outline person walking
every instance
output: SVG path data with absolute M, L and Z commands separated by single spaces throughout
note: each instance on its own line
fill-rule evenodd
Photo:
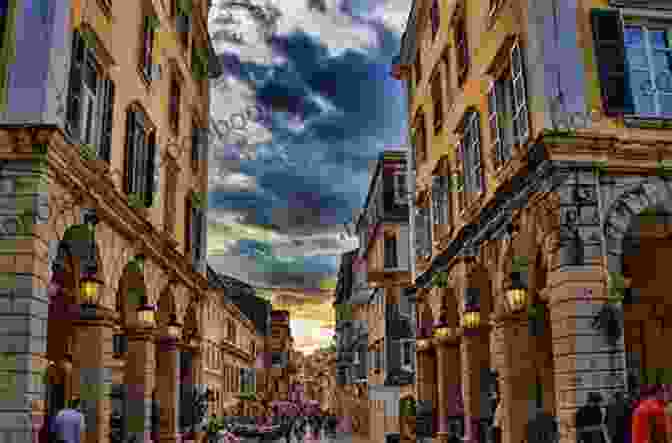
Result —
M 613 394 L 611 399 L 607 406 L 606 425 L 610 440 L 610 443 L 630 443 L 630 426 L 632 414 L 632 410 L 627 401 L 623 392 L 618 391 Z
M 80 443 L 82 435 L 85 431 L 85 419 L 80 410 L 80 401 L 78 398 L 70 400 L 68 407 L 60 411 L 52 422 L 53 426 L 52 431 L 55 435 L 58 443 Z
M 632 423 L 632 443 L 664 443 L 668 441 L 665 416 L 665 393 L 661 385 L 647 385 L 641 389 L 642 398 L 633 414 Z
M 604 434 L 602 426 L 603 422 L 603 415 L 600 405 L 603 399 L 600 393 L 594 392 L 589 392 L 587 404 L 577 410 L 576 417 L 577 439 L 579 443 L 605 443 Z

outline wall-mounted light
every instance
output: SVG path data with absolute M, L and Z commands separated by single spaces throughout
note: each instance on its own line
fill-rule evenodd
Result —
M 506 297 L 510 310 L 514 313 L 520 312 L 526 307 L 528 298 L 528 290 L 527 285 L 523 282 L 522 273 L 518 272 L 514 272 L 510 274 L 511 283 L 506 291 Z

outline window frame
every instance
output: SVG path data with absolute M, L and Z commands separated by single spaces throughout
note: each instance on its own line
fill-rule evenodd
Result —
M 443 98 L 444 94 L 443 91 L 442 78 L 440 66 L 436 67 L 430 79 L 430 87 L 433 107 L 432 107 L 434 136 L 436 135 L 442 130 L 444 118 Z
M 384 251 L 384 269 L 397 269 L 399 266 L 398 248 L 397 243 L 397 239 L 396 235 L 392 234 L 386 234 L 383 241 L 384 245 L 383 249 Z M 388 245 L 392 245 L 388 248 Z
M 156 154 L 160 149 L 156 140 L 157 130 L 150 120 L 146 112 L 136 103 L 132 103 L 126 110 L 126 141 L 124 163 L 124 192 L 129 196 L 135 194 L 141 197 L 145 208 L 150 208 L 153 204 L 156 191 L 155 186 L 155 174 L 158 167 Z M 138 144 L 142 138 L 142 145 Z
M 465 113 L 461 127 L 460 144 L 462 152 L 461 157 L 463 165 L 464 189 L 464 194 L 470 194 L 470 198 L 466 201 L 471 201 L 484 192 L 484 171 L 482 157 L 483 153 L 482 144 L 481 118 L 480 113 L 476 108 L 470 108 Z
M 146 9 L 142 15 L 140 35 L 141 39 L 139 59 L 139 69 L 145 82 L 149 85 L 155 80 L 158 80 L 158 72 L 155 71 L 156 68 L 153 62 L 154 50 L 154 45 L 156 38 L 156 28 L 158 24 L 158 17 L 151 7 L 146 4 Z
M 438 34 L 440 27 L 440 6 L 438 0 L 433 0 L 430 9 L 430 18 L 432 34 L 432 39 L 435 40 Z
M 458 76 L 458 86 L 462 86 L 468 76 L 470 65 L 470 58 L 467 26 L 466 13 L 466 2 L 462 1 L 457 7 L 453 20 L 454 44 L 456 53 L 456 64 Z
M 180 111 L 183 91 L 182 88 L 183 83 L 182 81 L 182 77 L 175 69 L 171 76 L 169 95 L 169 104 L 168 108 L 169 116 L 169 126 L 171 131 L 176 135 L 178 135 L 180 131 L 181 115 Z
M 622 30 L 624 38 L 623 42 L 627 81 L 627 86 L 630 90 L 632 95 L 634 112 L 632 116 L 647 119 L 672 119 L 672 108 L 666 115 L 658 110 L 662 110 L 661 97 L 666 96 L 672 98 L 672 90 L 666 93 L 659 89 L 657 84 L 660 74 L 656 75 L 656 65 L 654 59 L 655 51 L 663 51 L 668 54 L 668 61 L 672 60 L 672 36 L 668 41 L 668 47 L 663 49 L 659 49 L 651 47 L 650 32 L 663 30 L 667 33 L 672 33 L 672 21 L 668 19 L 654 19 L 637 16 L 627 15 L 621 15 L 622 24 Z M 634 92 L 633 72 L 644 72 L 644 69 L 633 69 L 628 53 L 629 47 L 625 39 L 627 28 L 639 27 L 644 35 L 643 39 L 645 55 L 647 63 L 647 67 L 646 71 L 649 75 L 648 83 L 654 87 L 650 89 L 654 102 L 654 106 L 657 112 L 652 114 L 641 112 L 637 109 L 639 98 Z M 668 75 L 672 77 L 672 69 L 668 69 Z

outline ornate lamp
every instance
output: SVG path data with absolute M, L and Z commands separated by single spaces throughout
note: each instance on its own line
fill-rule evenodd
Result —
M 521 272 L 512 272 L 510 275 L 511 283 L 509 287 L 506 291 L 506 297 L 511 311 L 515 313 L 522 311 L 527 306 L 528 294 L 527 286 L 523 281 Z
M 439 321 L 434 327 L 433 331 L 433 335 L 438 338 L 445 337 L 449 335 L 450 331 L 448 320 L 448 309 L 446 301 L 446 297 L 445 294 L 442 298 L 442 303 L 440 311 Z
M 465 292 L 465 309 L 462 318 L 462 326 L 467 329 L 479 328 L 481 320 L 480 311 L 480 304 L 478 298 L 478 288 L 468 288 Z
M 155 322 L 155 315 L 156 311 L 155 306 L 148 303 L 147 296 L 143 295 L 140 300 L 140 304 L 137 309 L 137 319 L 141 322 L 149 325 L 154 326 Z
M 100 294 L 99 288 L 102 286 L 102 282 L 94 277 L 92 273 L 87 273 L 80 279 L 79 286 L 79 300 L 81 305 L 86 306 L 95 306 L 99 300 Z
M 169 337 L 173 339 L 178 339 L 180 335 L 180 332 L 181 326 L 177 321 L 177 317 L 175 313 L 171 313 L 170 315 L 170 319 L 167 325 L 167 332 Z

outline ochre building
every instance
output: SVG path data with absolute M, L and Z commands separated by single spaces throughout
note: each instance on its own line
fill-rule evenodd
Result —
M 672 111 L 669 103 L 671 67 L 656 61 L 671 49 L 672 7 L 665 1 L 565 0 L 560 2 L 529 0 L 415 0 L 410 13 L 394 75 L 405 82 L 412 149 L 409 156 L 415 192 L 416 271 L 413 276 L 418 315 L 417 396 L 431 426 L 417 426 L 422 437 L 446 441 L 453 431 L 472 441 L 482 441 L 492 421 L 496 396 L 502 400 L 503 442 L 535 441 L 541 437 L 524 433 L 548 416 L 557 424 L 561 443 L 575 442 L 574 412 L 586 403 L 588 393 L 634 389 L 641 381 L 661 381 L 661 370 L 670 366 L 665 353 L 654 351 L 670 336 L 664 320 L 670 316 L 662 287 L 669 240 L 671 134 L 666 119 Z
M 242 384 L 248 385 L 257 355 L 264 350 L 265 338 L 235 304 L 223 302 L 225 295 L 206 274 L 206 262 L 209 78 L 220 75 L 206 28 L 209 4 L 206 0 L 114 2 L 108 0 L 54 1 L 35 3 L 10 0 L 0 19 L 0 158 L 0 196 L 3 200 L 0 304 L 5 326 L 0 349 L 3 353 L 0 426 L 3 441 L 33 442 L 46 424 L 45 418 L 58 412 L 71 399 L 80 398 L 87 423 L 86 443 L 126 440 L 176 442 L 182 436 L 202 434 L 202 415 L 222 410 Z

